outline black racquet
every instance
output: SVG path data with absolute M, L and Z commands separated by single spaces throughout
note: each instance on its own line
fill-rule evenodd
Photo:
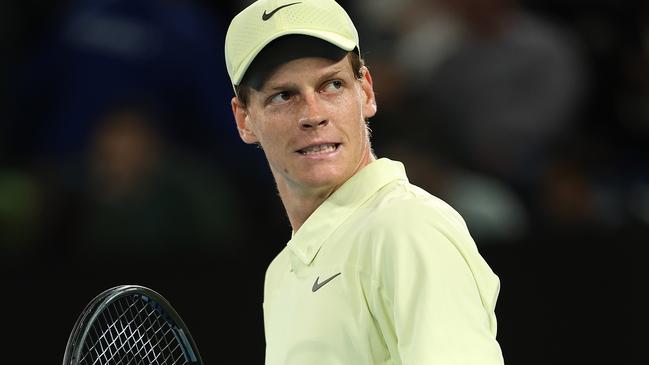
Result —
M 105 291 L 93 299 L 86 307 L 77 320 L 69 337 L 64 356 L 63 365 L 175 365 L 179 364 L 202 365 L 202 361 L 189 331 L 180 317 L 167 300 L 156 292 L 146 287 L 134 285 L 121 285 Z

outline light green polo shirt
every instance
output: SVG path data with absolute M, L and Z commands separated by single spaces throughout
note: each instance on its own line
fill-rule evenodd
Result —
M 264 298 L 264 315 L 267 365 L 352 365 L 405 364 L 410 365 L 503 364 L 502 354 L 496 339 L 496 320 L 494 312 L 500 281 L 480 255 L 461 216 L 447 204 L 423 190 L 409 183 L 402 163 L 381 158 L 368 165 L 347 181 L 312 214 L 270 265 L 266 274 Z

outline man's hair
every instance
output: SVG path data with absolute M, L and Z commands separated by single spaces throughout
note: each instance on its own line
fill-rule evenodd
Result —
M 361 70 L 364 65 L 364 61 L 357 50 L 347 52 L 325 41 L 313 37 L 301 35 L 287 35 L 279 38 L 272 42 L 263 50 L 259 54 L 250 66 L 239 85 L 235 85 L 235 92 L 240 103 L 244 106 L 248 105 L 251 90 L 260 90 L 264 85 L 267 80 L 278 67 L 283 64 L 292 60 L 305 57 L 320 57 L 338 61 L 347 56 L 355 76 L 358 79 L 362 78 L 362 72 Z

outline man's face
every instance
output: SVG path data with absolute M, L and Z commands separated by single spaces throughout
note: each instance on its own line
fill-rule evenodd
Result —
M 288 188 L 300 190 L 306 193 L 313 191 L 333 191 L 373 159 L 365 119 L 374 116 L 376 109 L 371 77 L 367 69 L 363 67 L 363 77 L 357 80 L 347 56 L 338 61 L 321 58 L 300 58 L 283 64 L 272 73 L 260 90 L 252 90 L 246 106 L 241 105 L 236 97 L 232 100 L 232 105 L 240 134 L 245 143 L 258 143 L 262 146 L 278 184 L 285 184 Z

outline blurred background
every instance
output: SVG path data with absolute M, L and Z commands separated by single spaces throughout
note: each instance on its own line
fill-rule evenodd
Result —
M 261 301 L 265 268 L 290 238 L 290 228 L 262 152 L 239 141 L 228 104 L 232 94 L 223 59 L 223 39 L 230 19 L 251 1 L 163 0 L 4 0 L 0 5 L 0 78 L 0 258 L 5 345 L 24 363 L 60 363 L 70 330 L 78 314 L 92 297 L 112 285 L 130 283 L 150 286 L 168 298 L 189 325 L 206 363 L 262 364 L 264 347 Z M 463 215 L 482 253 L 501 280 L 498 336 L 507 364 L 629 363 L 639 357 L 642 313 L 639 296 L 648 276 L 644 253 L 649 227 L 649 5 L 646 1 L 514 0 L 342 0 L 361 34 L 362 53 L 373 74 L 380 113 L 371 121 L 375 154 L 405 162 L 411 181 L 447 201 Z

